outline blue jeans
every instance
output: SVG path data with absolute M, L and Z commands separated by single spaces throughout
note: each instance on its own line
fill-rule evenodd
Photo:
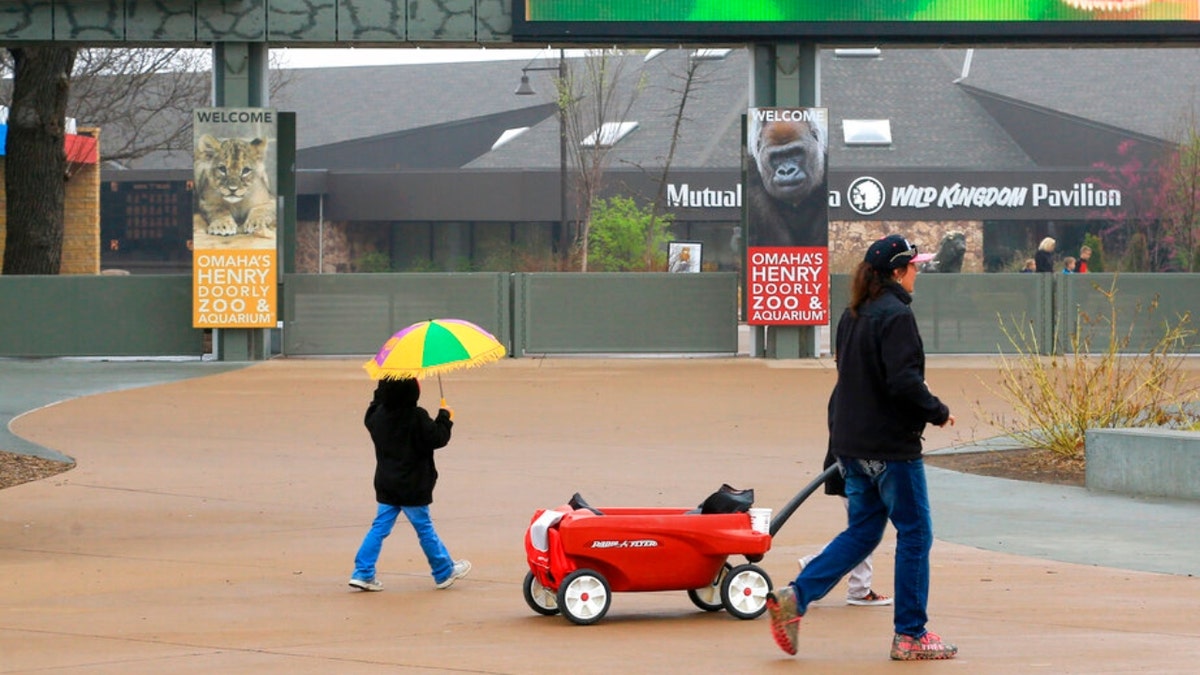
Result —
M 848 527 L 805 567 L 791 585 L 795 586 L 799 613 L 804 613 L 809 604 L 825 596 L 840 580 L 871 553 L 881 541 L 886 524 L 890 519 L 896 531 L 894 627 L 896 633 L 919 638 L 926 632 L 929 579 L 929 555 L 933 540 L 932 526 L 923 460 L 883 461 L 840 459 L 846 481 L 846 495 L 849 501 Z
M 432 572 L 435 582 L 440 583 L 450 577 L 453 571 L 453 560 L 438 535 L 431 520 L 428 506 L 408 506 L 400 507 L 378 503 L 377 514 L 356 555 L 353 578 L 367 580 L 374 579 L 376 574 L 376 564 L 382 548 L 383 540 L 390 535 L 398 516 L 402 511 L 414 529 Z

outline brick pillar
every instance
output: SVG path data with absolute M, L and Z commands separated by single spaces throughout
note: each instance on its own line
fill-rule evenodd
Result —
M 67 180 L 64 208 L 64 238 L 60 274 L 98 274 L 100 270 L 100 168 L 98 163 L 68 166 L 69 176 Z M 99 128 L 79 128 L 79 134 L 96 138 L 99 144 Z
M 64 237 L 60 274 L 98 274 L 100 270 L 100 177 L 99 163 L 67 166 L 72 173 L 67 180 L 64 207 Z M 3 177 L 6 169 L 6 157 L 0 157 L 0 261 L 4 255 L 6 231 L 6 195 Z M 80 134 L 99 139 L 99 128 L 80 128 Z

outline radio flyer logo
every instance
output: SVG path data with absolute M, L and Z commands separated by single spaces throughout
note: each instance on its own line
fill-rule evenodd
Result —
M 652 539 L 639 539 L 635 540 L 594 540 L 590 547 L 594 549 L 613 549 L 636 548 L 654 548 L 659 546 L 659 542 Z

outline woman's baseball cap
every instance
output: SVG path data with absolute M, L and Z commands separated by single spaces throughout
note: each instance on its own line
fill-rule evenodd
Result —
M 934 256 L 930 254 L 920 254 L 917 247 L 901 235 L 893 234 L 885 237 L 873 243 L 869 248 L 863 260 L 868 263 L 874 268 L 881 271 L 888 271 L 902 268 L 911 263 L 919 263 L 931 260 Z

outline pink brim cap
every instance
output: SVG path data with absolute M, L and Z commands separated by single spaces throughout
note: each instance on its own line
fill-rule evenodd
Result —
M 910 262 L 915 264 L 925 262 L 932 260 L 935 256 L 933 254 L 925 253 L 920 253 L 912 258 Z

